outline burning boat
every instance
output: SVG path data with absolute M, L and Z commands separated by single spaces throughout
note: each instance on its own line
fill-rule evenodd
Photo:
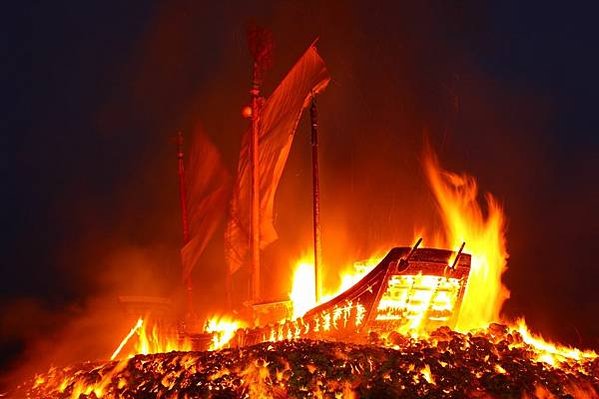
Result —
M 470 267 L 470 255 L 458 253 L 452 265 L 448 265 L 447 260 L 453 255 L 451 251 L 430 248 L 418 249 L 417 245 L 412 248 L 395 248 L 369 273 L 357 284 L 330 301 L 311 310 L 302 318 L 307 319 L 326 319 L 326 314 L 332 313 L 334 326 L 337 310 L 354 303 L 363 307 L 365 312 L 362 322 L 360 317 L 356 318 L 355 326 L 358 331 L 374 331 L 378 332 L 399 331 L 414 331 L 424 326 L 427 331 L 442 326 L 455 326 Z
M 420 248 L 421 239 L 411 248 L 406 247 L 392 249 L 377 266 L 352 287 L 339 295 L 319 305 L 298 319 L 292 318 L 289 304 L 284 301 L 262 302 L 260 253 L 262 249 L 277 238 L 273 217 L 274 196 L 286 162 L 297 126 L 304 109 L 310 108 L 313 179 L 313 243 L 315 303 L 321 302 L 321 267 L 320 208 L 318 162 L 318 125 L 315 96 L 326 88 L 330 79 L 325 65 L 313 43 L 266 101 L 260 98 L 261 77 L 269 63 L 271 45 L 267 33 L 258 30 L 250 33 L 250 46 L 254 59 L 251 106 L 247 114 L 251 119 L 251 126 L 243 137 L 236 180 L 232 192 L 225 238 L 226 259 L 228 264 L 227 292 L 231 303 L 234 273 L 244 268 L 249 271 L 249 300 L 244 301 L 251 311 L 249 317 L 254 328 L 238 333 L 230 345 L 241 346 L 271 340 L 274 333 L 290 338 L 320 338 L 354 340 L 363 332 L 401 331 L 405 333 L 431 330 L 444 325 L 455 327 L 470 269 L 470 255 L 462 253 L 464 242 L 458 252 L 440 249 Z M 191 226 L 198 234 L 190 238 L 184 175 L 182 146 L 177 153 L 180 167 L 184 246 L 183 250 L 184 280 L 188 290 L 188 313 L 192 314 L 191 273 L 203 248 L 198 242 L 205 244 L 207 234 L 212 228 Z M 197 349 L 203 349 L 199 343 L 208 341 L 202 334 L 192 334 Z M 191 214 L 210 213 L 210 208 L 196 206 Z M 212 222 L 206 217 L 194 217 L 190 219 L 206 224 Z M 206 205 L 223 202 L 205 200 Z M 213 160 L 206 168 L 215 168 Z
M 524 324 L 498 325 L 500 308 L 508 293 L 501 283 L 506 256 L 501 207 L 488 195 L 488 214 L 485 218 L 476 201 L 476 185 L 473 179 L 441 170 L 434 156 L 425 157 L 425 170 L 439 206 L 448 236 L 444 246 L 460 250 L 421 248 L 421 238 L 411 247 L 394 247 L 353 285 L 326 300 L 320 291 L 321 253 L 320 244 L 317 121 L 315 95 L 325 88 L 330 78 L 314 46 L 310 47 L 267 101 L 260 98 L 261 75 L 269 59 L 269 43 L 264 37 L 254 31 L 252 104 L 247 113 L 252 125 L 244 137 L 226 232 L 229 294 L 235 272 L 246 267 L 250 272 L 249 308 L 253 310 L 250 327 L 232 319 L 211 319 L 201 334 L 188 327 L 178 332 L 178 345 L 161 344 L 152 349 L 141 317 L 113 355 L 113 360 L 51 370 L 18 387 L 14 397 L 41 398 L 145 398 L 380 397 L 432 398 L 481 397 L 597 398 L 599 390 L 599 359 L 594 352 L 556 346 L 530 334 Z M 314 260 L 312 281 L 316 305 L 292 318 L 287 301 L 263 303 L 260 287 L 260 250 L 277 238 L 272 218 L 274 196 L 300 116 L 310 104 L 313 158 L 313 238 Z M 229 179 L 217 169 L 218 159 L 212 151 L 205 159 L 211 166 L 201 183 L 212 190 L 192 189 L 190 205 L 186 201 L 182 147 L 178 148 L 184 243 L 182 252 L 183 280 L 188 292 L 188 314 L 193 314 L 191 274 L 218 220 L 228 189 L 222 184 Z M 145 346 L 124 357 L 119 352 L 136 332 Z
M 352 287 L 330 300 L 310 310 L 297 320 L 288 320 L 276 325 L 266 326 L 240 332 L 230 343 L 234 346 L 244 346 L 266 341 L 303 338 L 336 340 L 346 342 L 367 342 L 370 334 L 385 334 L 393 331 L 406 333 L 415 332 L 432 331 L 442 326 L 455 327 L 470 268 L 470 255 L 445 250 L 428 248 L 418 249 L 420 239 L 413 248 L 404 247 L 392 249 L 377 266 Z M 455 260 L 450 264 L 446 261 L 453 256 Z

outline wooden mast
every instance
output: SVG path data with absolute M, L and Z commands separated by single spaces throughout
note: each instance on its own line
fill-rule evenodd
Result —
M 187 208 L 187 204 L 185 180 L 184 155 L 183 146 L 183 137 L 182 132 L 178 132 L 177 143 L 178 174 L 179 180 L 179 188 L 181 212 L 183 236 L 183 247 L 189 242 L 190 238 L 189 224 Z M 183 282 L 186 288 L 186 312 L 189 319 L 193 313 L 193 291 L 191 273 L 188 273 L 184 278 Z
M 250 243 L 251 265 L 250 290 L 251 300 L 254 304 L 259 301 L 260 296 L 260 214 L 259 173 L 259 121 L 260 77 L 258 60 L 254 60 L 253 66 L 251 96 L 251 133 L 250 154 L 251 166 L 250 227 Z
M 263 73 L 270 66 L 273 46 L 271 32 L 255 25 L 249 25 L 248 30 L 248 45 L 253 58 L 252 87 L 250 91 L 251 99 L 251 124 L 250 151 L 251 186 L 250 201 L 250 278 L 250 297 L 252 304 L 261 301 L 261 295 L 260 234 L 260 162 L 259 140 L 260 130 L 260 113 L 263 100 L 260 94 Z
M 315 297 L 317 305 L 320 301 L 321 293 L 321 287 L 320 266 L 322 258 L 321 227 L 320 229 L 320 196 L 319 173 L 318 150 L 318 125 L 316 101 L 315 95 L 313 94 L 310 108 L 311 130 L 312 161 L 313 205 L 313 239 L 314 261 L 315 291 Z

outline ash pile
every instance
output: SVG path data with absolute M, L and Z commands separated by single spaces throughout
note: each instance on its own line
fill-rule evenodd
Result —
M 305 398 L 599 398 L 599 358 L 556 359 L 553 365 L 539 359 L 540 351 L 525 343 L 518 331 L 494 323 L 487 329 L 462 335 L 445 327 L 437 329 L 426 339 L 412 339 L 394 333 L 384 339 L 375 335 L 370 336 L 372 343 L 364 345 L 326 341 L 304 340 L 263 343 L 248 347 L 210 352 L 175 352 L 151 355 L 138 355 L 133 358 L 101 364 L 85 364 L 64 369 L 54 369 L 17 388 L 9 397 L 21 398 Z

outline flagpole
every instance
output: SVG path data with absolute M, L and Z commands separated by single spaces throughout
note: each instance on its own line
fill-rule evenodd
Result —
M 253 66 L 251 97 L 251 143 L 250 148 L 251 170 L 251 191 L 250 204 L 251 208 L 250 217 L 250 242 L 251 264 L 250 291 L 252 303 L 259 302 L 260 294 L 260 210 L 259 179 L 259 108 L 260 86 L 259 68 L 258 61 L 255 60 Z
M 183 236 L 183 247 L 190 241 L 189 220 L 188 222 L 187 202 L 185 184 L 185 170 L 184 165 L 183 136 L 182 132 L 178 132 L 177 143 L 178 174 L 179 180 L 179 188 L 181 212 Z M 187 309 L 187 318 L 189 319 L 193 313 L 193 291 L 191 275 L 190 272 L 183 278 L 183 282 L 186 288 Z
M 313 199 L 313 239 L 314 261 L 315 291 L 315 295 L 316 303 L 319 303 L 321 295 L 321 285 L 320 268 L 322 257 L 321 228 L 320 225 L 320 196 L 319 173 L 318 150 L 318 119 L 315 94 L 313 94 L 310 108 L 311 130 L 312 161 Z

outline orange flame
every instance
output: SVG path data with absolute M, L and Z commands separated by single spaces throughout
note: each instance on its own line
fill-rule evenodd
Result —
M 101 377 L 99 381 L 94 383 L 88 383 L 77 378 L 77 376 L 72 376 L 63 380 L 61 385 L 63 393 L 67 386 L 72 385 L 72 392 L 70 398 L 73 399 L 77 399 L 83 397 L 91 396 L 92 392 L 94 397 L 101 398 L 103 397 L 108 386 L 112 382 L 112 378 L 126 367 L 128 363 L 128 359 L 121 360 L 110 370 L 109 370 L 104 374 L 101 373 L 105 371 L 102 367 L 98 367 L 97 370 Z
M 292 289 L 289 295 L 293 307 L 292 320 L 301 317 L 308 311 L 316 306 L 326 302 L 353 286 L 378 264 L 384 255 L 377 252 L 377 254 L 362 262 L 357 262 L 351 267 L 347 267 L 339 274 L 340 282 L 338 286 L 334 289 L 328 289 L 324 286 L 323 293 L 317 304 L 315 296 L 315 282 L 313 258 L 309 255 L 302 256 L 295 264 L 292 285 Z
M 509 296 L 509 292 L 500 279 L 507 268 L 507 254 L 505 232 L 505 219 L 502 207 L 491 194 L 485 194 L 486 210 L 478 203 L 478 189 L 476 181 L 471 175 L 453 173 L 441 168 L 435 155 L 429 148 L 425 151 L 423 166 L 431 189 L 435 197 L 444 227 L 444 237 L 437 231 L 433 233 L 433 244 L 457 249 L 447 262 L 449 266 L 455 261 L 457 250 L 465 242 L 464 252 L 471 255 L 471 269 L 458 317 L 456 330 L 463 332 L 486 327 L 491 323 L 502 322 L 500 315 L 502 305 Z M 438 287 L 440 283 L 452 285 L 451 279 L 431 276 L 404 276 L 420 281 L 421 289 L 413 300 L 416 305 L 407 307 L 410 322 L 399 332 L 416 337 L 424 337 L 423 320 L 424 309 L 433 308 L 452 310 L 455 303 L 455 296 L 431 297 L 432 287 Z M 512 329 L 519 331 L 525 343 L 533 347 L 538 355 L 538 360 L 555 365 L 561 359 L 579 360 L 585 358 L 594 358 L 598 355 L 593 352 L 586 352 L 553 344 L 531 334 L 522 320 L 515 324 L 509 323 Z M 290 295 L 294 308 L 294 318 L 299 317 L 318 304 L 314 298 L 314 273 L 310 257 L 303 257 L 296 264 L 292 291 Z M 366 262 L 345 269 L 341 275 L 342 283 L 336 290 L 330 290 L 323 295 L 322 302 L 327 301 L 350 287 L 371 270 L 383 256 L 374 256 Z M 387 315 L 386 306 L 392 310 L 396 304 L 389 303 L 384 295 L 379 303 L 377 318 L 383 318 Z M 321 328 L 326 331 L 331 325 L 330 315 L 324 313 L 321 320 L 311 327 L 316 332 Z M 403 298 L 401 280 L 392 298 Z M 288 338 L 289 334 L 272 335 L 271 340 Z M 419 237 L 425 229 L 416 230 Z
M 293 315 L 292 319 L 296 319 L 304 315 L 309 310 L 316 306 L 315 287 L 315 276 L 313 262 L 302 258 L 296 264 L 293 276 L 293 286 L 289 297 L 293 305 Z
M 164 353 L 174 351 L 186 351 L 191 350 L 191 343 L 186 340 L 180 340 L 175 333 L 160 330 L 157 324 L 153 326 L 151 332 L 147 330 L 145 325 L 143 325 L 139 330 L 139 339 L 135 348 L 137 354 L 143 354 Z
M 515 328 L 520 334 L 525 343 L 535 348 L 537 356 L 535 360 L 544 362 L 552 365 L 557 366 L 559 362 L 574 360 L 575 361 L 580 361 L 586 359 L 594 359 L 599 356 L 593 351 L 581 351 L 580 349 L 554 344 L 539 336 L 536 336 L 530 332 L 524 320 L 525 319 L 519 319 L 515 324 Z
M 190 339 L 178 337 L 175 332 L 165 328 L 161 328 L 156 324 L 153 325 L 151 331 L 148 331 L 146 323 L 142 317 L 140 317 L 112 354 L 110 359 L 114 361 L 134 335 L 137 334 L 137 338 L 133 350 L 128 353 L 126 357 L 131 357 L 137 354 L 145 354 L 164 353 L 174 351 L 189 351 L 192 347 Z
M 424 167 L 430 186 L 433 192 L 444 224 L 447 243 L 450 248 L 459 248 L 462 243 L 466 243 L 464 251 L 472 255 L 471 270 L 456 328 L 460 331 L 466 331 L 471 329 L 485 327 L 491 322 L 498 321 L 502 305 L 509 296 L 509 292 L 500 279 L 506 268 L 507 253 L 505 235 L 505 220 L 502 208 L 491 194 L 486 194 L 487 211 L 485 215 L 477 199 L 478 191 L 475 179 L 468 175 L 460 175 L 443 170 L 439 165 L 437 158 L 430 149 L 425 153 Z
M 213 334 L 212 341 L 209 350 L 217 350 L 225 347 L 235 335 L 235 334 L 238 329 L 248 327 L 245 323 L 239 320 L 236 320 L 227 316 L 213 316 L 206 323 L 205 331 Z

